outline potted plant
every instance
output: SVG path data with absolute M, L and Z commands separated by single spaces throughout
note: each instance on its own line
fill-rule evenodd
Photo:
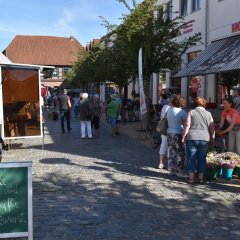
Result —
M 217 171 L 219 164 L 219 163 L 216 158 L 216 153 L 214 152 L 209 152 L 206 157 L 206 179 L 211 180 L 215 180 L 217 177 Z
M 233 169 L 236 167 L 239 161 L 239 157 L 240 158 L 238 154 L 231 152 L 224 152 L 226 153 L 221 153 L 216 155 L 216 158 L 219 162 L 223 170 L 223 177 L 228 180 L 231 180 L 232 178 Z

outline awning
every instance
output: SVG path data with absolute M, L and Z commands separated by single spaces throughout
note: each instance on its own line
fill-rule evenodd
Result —
M 184 68 L 177 73 L 173 78 L 179 77 L 196 76 L 216 73 L 223 72 L 240 69 L 240 35 L 235 36 L 215 41 L 210 44 L 203 52 Z

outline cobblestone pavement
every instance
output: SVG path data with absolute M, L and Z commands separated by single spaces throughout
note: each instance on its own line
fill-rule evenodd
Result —
M 115 240 L 142 240 L 181 239 L 240 239 L 240 206 L 239 181 L 234 184 L 225 184 L 225 182 L 210 183 L 206 185 L 190 186 L 183 181 L 169 176 L 166 171 L 156 169 L 158 162 L 158 151 L 154 150 L 144 141 L 145 137 L 133 133 L 135 128 L 133 123 L 122 126 L 122 134 L 117 138 L 110 137 L 110 128 L 103 122 L 100 139 L 86 140 L 81 140 L 80 125 L 78 119 L 72 119 L 73 132 L 62 134 L 60 130 L 60 121 L 55 122 L 47 120 L 45 128 L 45 143 L 44 150 L 41 149 L 41 139 L 15 140 L 12 151 L 4 151 L 3 162 L 28 161 L 33 161 L 33 214 L 34 240 Z M 139 141 L 136 136 L 143 138 Z

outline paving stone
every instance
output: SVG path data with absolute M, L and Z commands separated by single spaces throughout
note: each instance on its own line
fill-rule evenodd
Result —
M 55 240 L 67 239 L 72 240 L 122 240 L 197 239 L 239 239 L 240 235 L 239 229 L 240 221 L 240 191 L 239 182 L 231 187 L 223 182 L 210 183 L 204 186 L 190 186 L 180 179 L 169 177 L 166 170 L 160 171 L 156 169 L 159 159 L 158 150 L 151 149 L 149 141 L 139 141 L 136 131 L 140 124 L 130 123 L 121 127 L 121 136 L 112 140 L 109 126 L 104 123 L 101 124 L 101 137 L 92 141 L 82 141 L 80 131 L 79 120 L 72 119 L 73 134 L 61 134 L 60 121 L 55 122 L 47 119 L 45 126 L 46 130 L 44 151 L 41 147 L 42 139 L 23 139 L 15 141 L 23 144 L 21 148 L 3 152 L 3 162 L 28 161 L 33 161 L 33 215 L 34 239 Z

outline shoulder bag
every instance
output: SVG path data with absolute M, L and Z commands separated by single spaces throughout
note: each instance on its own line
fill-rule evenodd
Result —
M 159 122 L 158 122 L 156 130 L 158 132 L 162 135 L 165 135 L 166 137 L 167 133 L 168 124 L 167 117 L 167 111 L 165 115 Z

